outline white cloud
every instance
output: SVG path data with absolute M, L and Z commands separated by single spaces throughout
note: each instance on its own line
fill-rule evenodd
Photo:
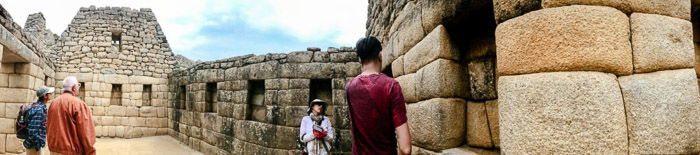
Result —
M 208 37 L 199 33 L 202 28 L 209 25 L 217 25 L 224 21 L 235 20 L 240 20 L 260 30 L 280 30 L 300 40 L 305 41 L 331 40 L 337 44 L 346 45 L 352 45 L 357 39 L 365 35 L 365 24 L 367 13 L 367 1 L 347 0 L 237 0 L 203 0 L 199 1 L 187 0 L 63 0 L 59 1 L 53 0 L 0 0 L 3 7 L 9 11 L 15 21 L 23 26 L 28 14 L 42 11 L 47 21 L 47 27 L 59 35 L 67 26 L 80 8 L 94 5 L 98 7 L 103 6 L 124 6 L 136 9 L 141 8 L 152 8 L 172 47 L 176 53 L 184 51 L 192 51 L 196 47 L 207 43 Z

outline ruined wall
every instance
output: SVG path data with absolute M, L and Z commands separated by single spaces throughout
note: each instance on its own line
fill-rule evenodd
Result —
M 0 80 L 0 154 L 25 152 L 20 140 L 16 138 L 14 127 L 14 119 L 17 117 L 19 106 L 37 101 L 35 93 L 36 89 L 48 83 L 54 83 L 54 65 L 47 56 L 43 53 L 46 46 L 50 42 L 51 38 L 46 39 L 41 34 L 48 34 L 46 29 L 39 24 L 35 27 L 29 27 L 22 29 L 12 18 L 4 8 L 0 6 L 0 39 Z M 42 15 L 33 15 L 26 22 L 39 23 L 45 22 Z
M 295 137 L 298 137 L 301 118 L 306 115 L 308 104 L 314 97 L 326 100 L 329 105 L 327 113 L 336 132 L 336 139 L 332 144 L 334 152 L 350 152 L 350 141 L 349 120 L 344 95 L 345 82 L 360 73 L 360 65 L 357 57 L 352 48 L 344 47 L 339 49 L 329 48 L 327 52 L 316 48 L 310 48 L 305 51 L 293 52 L 285 54 L 248 55 L 201 63 L 186 70 L 174 71 L 169 78 L 171 99 L 168 103 L 168 116 L 171 120 L 169 125 L 171 136 L 175 137 L 192 148 L 207 154 L 299 154 L 300 148 L 296 147 Z
M 407 105 L 408 118 L 414 152 L 421 154 L 450 153 L 464 153 L 470 151 L 488 154 L 495 153 L 500 146 L 498 127 L 498 106 L 495 77 L 495 50 L 493 33 L 495 25 L 490 1 L 440 0 L 442 1 L 370 1 L 368 19 L 367 33 L 380 39 L 383 44 L 382 56 L 385 73 L 390 73 L 401 84 Z
M 166 102 L 169 97 L 167 82 L 167 73 L 171 72 L 175 63 L 173 55 L 165 37 L 151 9 L 133 9 L 125 7 L 99 7 L 91 6 L 81 8 L 67 28 L 61 35 L 56 45 L 50 48 L 56 53 L 57 79 L 62 79 L 68 76 L 76 76 L 83 85 L 79 96 L 91 108 L 96 127 L 97 137 L 112 137 L 133 138 L 147 136 L 167 134 Z M 55 85 L 61 87 L 61 81 L 57 81 Z

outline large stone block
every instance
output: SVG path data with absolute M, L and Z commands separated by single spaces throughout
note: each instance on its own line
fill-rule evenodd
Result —
M 626 13 L 630 13 L 635 12 L 643 13 L 656 14 L 678 18 L 686 20 L 690 20 L 691 14 L 691 1 L 687 0 L 665 0 L 661 1 L 657 0 L 542 0 L 542 6 L 545 8 L 549 8 L 572 5 L 591 5 L 606 6 L 613 7 Z
M 632 9 L 630 5 L 630 0 L 542 0 L 541 4 L 543 8 L 551 8 L 564 6 L 575 5 L 586 5 L 607 6 L 612 7 L 626 13 L 631 13 Z
M 691 20 L 691 0 L 629 0 L 629 3 L 634 12 L 639 12 L 644 13 L 665 15 L 686 20 Z
M 6 154 L 6 148 L 5 150 L 6 146 L 6 139 L 7 135 L 5 134 L 0 134 L 0 153 L 4 154 L 5 152 Z M 0 54 L 1 56 L 1 51 Z
M 287 62 L 294 63 L 310 63 L 314 55 L 314 52 L 310 51 L 300 51 L 298 52 L 290 52 L 287 56 Z
M 615 75 L 597 72 L 554 72 L 552 73 L 541 73 L 511 76 L 501 76 L 498 82 L 501 152 L 507 154 L 544 154 L 551 153 L 574 154 L 626 154 L 628 150 L 627 135 L 627 129 L 622 96 Z
M 24 103 L 28 103 L 34 101 L 36 96 L 34 91 L 28 89 L 20 88 L 0 88 L 0 98 L 0 102 L 5 102 Z
M 4 134 L 8 134 L 15 133 L 15 121 L 14 119 L 0 118 L 0 133 Z
M 420 75 L 415 73 L 411 74 L 409 74 L 397 77 L 395 80 L 400 83 L 399 84 L 401 87 L 405 102 L 409 103 L 413 103 L 419 101 L 418 96 L 416 89 L 416 87 L 419 81 Z
M 414 73 L 422 67 L 428 64 L 437 59 L 459 60 L 459 53 L 456 47 L 452 43 L 450 37 L 445 28 L 441 25 L 439 25 L 431 32 L 424 38 L 409 50 L 403 57 L 403 61 L 404 67 L 403 69 L 404 73 Z
M 672 17 L 652 14 L 633 13 L 630 17 L 633 50 L 634 60 L 634 71 L 638 73 L 671 69 L 692 68 L 695 64 L 692 22 Z
M 465 118 L 466 104 L 463 99 L 455 98 L 436 98 L 407 105 L 407 114 L 409 126 L 412 135 L 412 144 L 434 150 L 441 150 L 458 146 L 464 141 L 465 129 Z
M 467 81 L 464 70 L 460 64 L 454 61 L 443 59 L 438 59 L 427 65 L 423 68 L 419 70 L 416 76 L 420 76 L 416 86 L 416 95 L 418 100 L 422 100 L 432 98 L 468 97 L 468 86 L 463 82 Z
M 497 98 L 496 84 L 495 65 L 495 58 L 489 58 L 485 59 L 472 60 L 468 64 L 468 69 L 469 87 L 470 95 L 473 99 L 478 100 L 484 100 L 493 99 Z
M 490 131 L 493 143 L 496 148 L 500 148 L 500 142 L 499 121 L 498 100 L 490 100 L 485 102 L 486 106 L 487 117 L 489 124 Z
M 691 154 L 700 153 L 700 94 L 696 79 L 696 76 L 693 69 L 683 69 L 679 70 L 660 71 L 651 73 L 639 74 L 621 77 L 619 79 L 625 103 L 629 133 L 629 146 L 631 154 Z
M 15 134 L 7 134 L 7 137 L 5 142 L 5 146 L 6 152 L 11 153 L 20 153 L 24 152 L 23 141 L 18 138 L 17 137 Z
M 484 102 L 479 102 L 467 101 L 466 127 L 466 139 L 467 145 L 480 147 L 489 148 L 493 147 L 489 125 L 489 121 L 487 115 L 486 107 Z
M 613 8 L 597 6 L 567 6 L 538 10 L 510 20 L 499 25 L 496 30 L 497 64 L 497 75 L 506 75 L 558 71 L 596 71 L 612 73 L 619 75 L 627 75 L 632 73 L 632 53 L 630 41 L 629 19 L 626 14 Z

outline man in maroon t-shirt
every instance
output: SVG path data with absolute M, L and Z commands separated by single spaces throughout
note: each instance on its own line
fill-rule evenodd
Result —
M 346 86 L 347 98 L 351 123 L 352 141 L 352 154 L 386 154 L 397 155 L 397 134 L 398 136 L 398 148 L 402 154 L 410 154 L 411 150 L 410 136 L 408 126 L 406 112 L 406 107 L 399 83 L 390 77 L 380 73 L 381 67 L 381 44 L 375 37 L 367 37 L 359 40 L 356 46 L 358 55 L 362 64 L 362 73 L 348 82 Z

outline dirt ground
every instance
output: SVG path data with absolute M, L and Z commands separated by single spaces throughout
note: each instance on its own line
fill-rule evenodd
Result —
M 95 145 L 98 155 L 201 155 L 202 153 L 195 151 L 184 145 L 175 139 L 169 136 L 153 136 L 151 137 L 137 138 L 131 139 L 109 138 L 98 138 Z M 42 154 L 49 155 L 48 148 L 44 148 L 42 151 Z

